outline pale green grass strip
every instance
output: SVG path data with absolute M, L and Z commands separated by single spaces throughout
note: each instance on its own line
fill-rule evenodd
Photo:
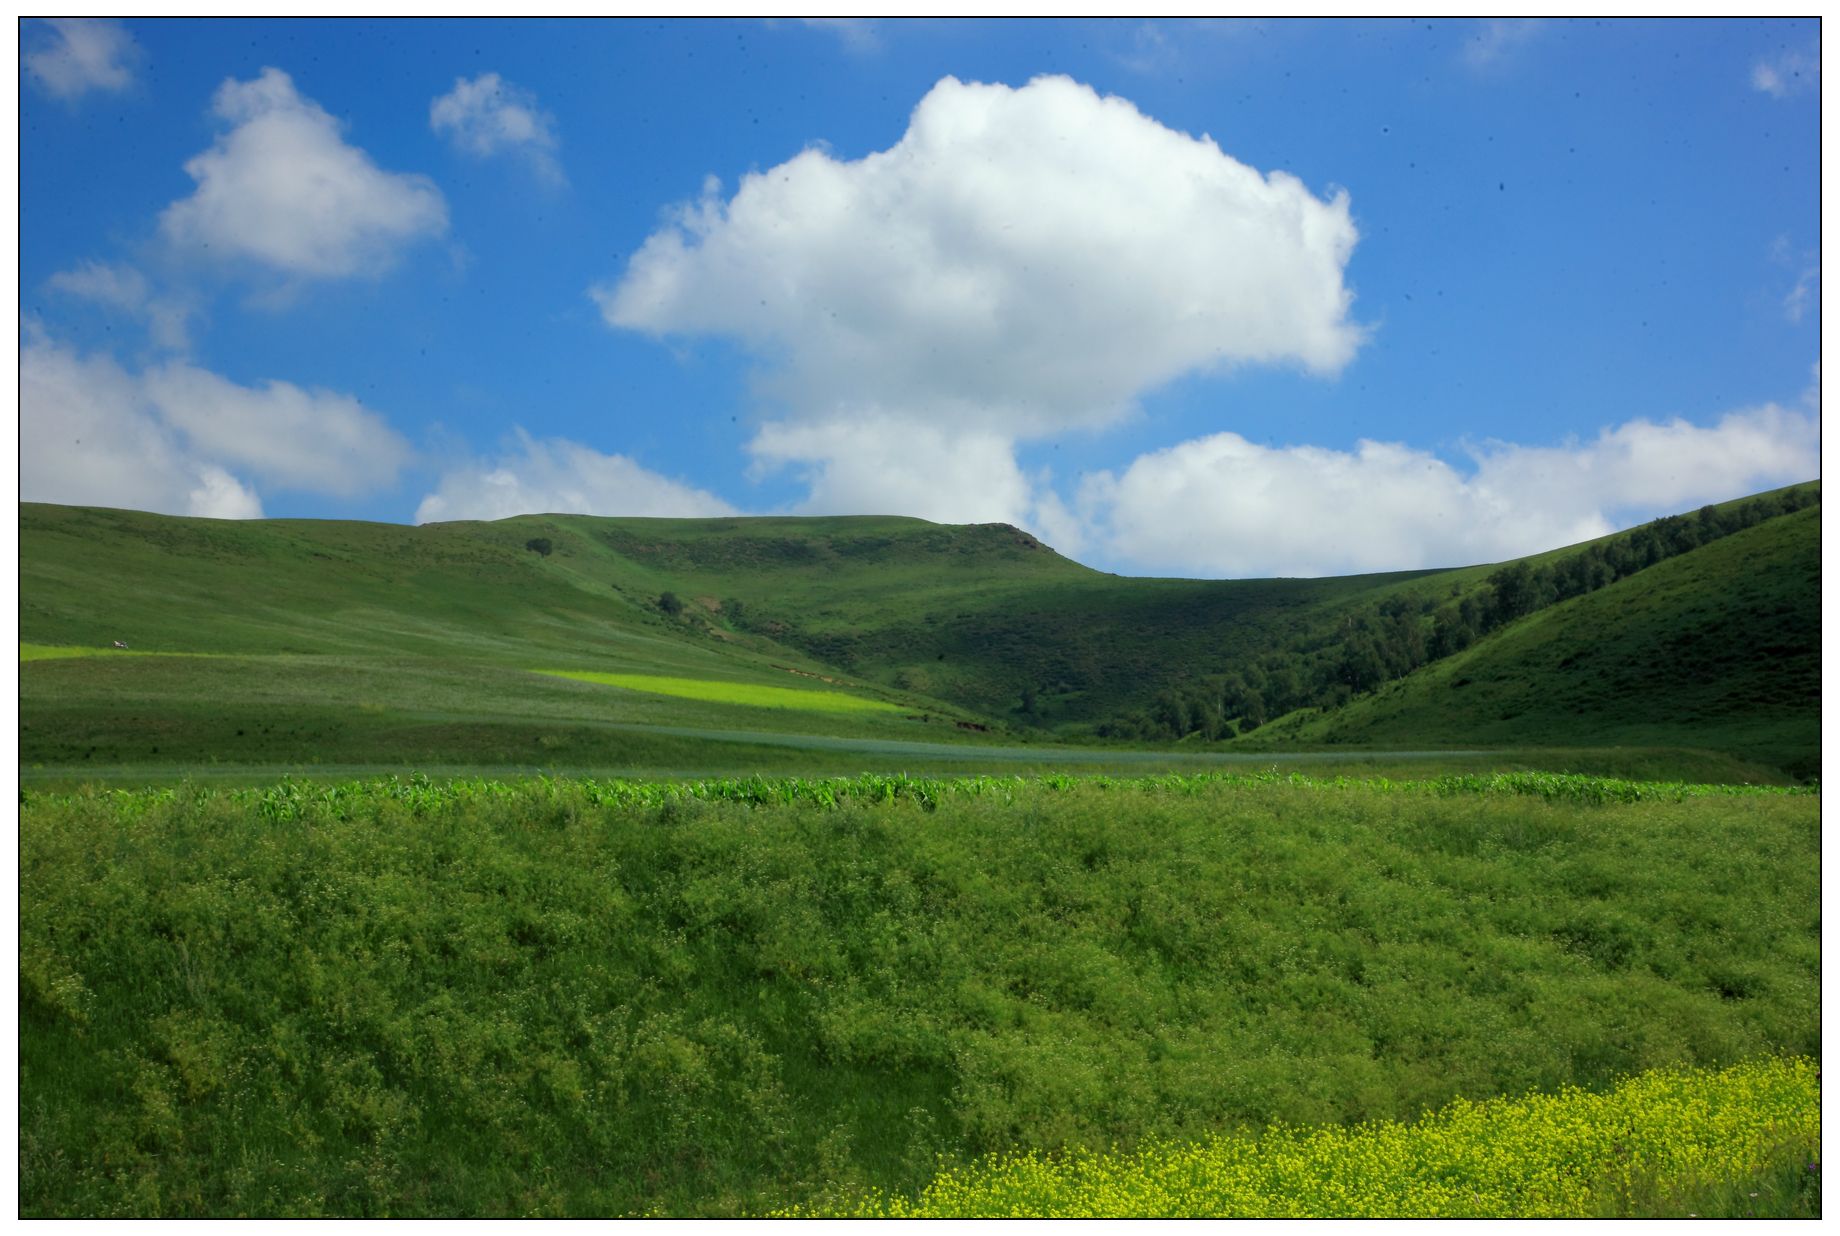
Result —
M 23 642 L 20 642 L 20 662 L 89 657 L 223 657 L 230 654 L 155 650 L 123 649 L 95 646 L 54 646 Z
M 650 675 L 567 670 L 535 670 L 543 674 L 656 694 L 713 702 L 825 712 L 844 712 L 901 711 L 898 705 L 843 693 L 725 681 L 679 678 Z
M 1577 1090 L 1476 1103 L 1459 1100 L 1409 1125 L 1392 1122 L 1308 1129 L 1274 1128 L 1259 1138 L 1230 1136 L 1189 1144 L 1151 1144 L 1132 1154 L 1082 1152 L 1051 1158 L 1031 1154 L 999 1157 L 939 1175 L 915 1200 L 878 1193 L 826 1206 L 822 1213 L 895 1217 L 1583 1217 L 1608 1214 L 1665 1214 L 1699 1191 L 1737 1183 L 1789 1158 L 1819 1157 L 1820 1075 L 1813 1061 L 1765 1059 L 1717 1071 L 1665 1070 L 1642 1074 L 1601 1095 Z
M 53 646 L 21 642 L 19 659 L 22 663 L 43 660 L 97 656 L 149 655 L 144 653 L 137 654 L 129 650 L 90 646 Z

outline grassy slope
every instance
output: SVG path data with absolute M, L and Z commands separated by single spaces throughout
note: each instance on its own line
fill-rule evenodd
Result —
M 604 569 L 643 570 L 641 591 L 666 587 L 720 608 L 731 599 L 742 601 L 745 627 L 872 681 L 931 694 L 996 718 L 1010 715 L 1026 686 L 1042 692 L 1049 721 L 1101 718 L 1186 675 L 1216 671 L 1257 650 L 1321 608 L 1375 599 L 1399 583 L 1434 573 L 1412 572 L 1318 580 L 1208 581 L 1120 578 L 1081 567 L 1008 525 L 944 526 L 890 516 L 838 519 L 628 520 L 554 516 L 531 522 L 551 536 L 565 570 L 584 560 Z M 616 555 L 602 567 L 597 549 Z
M 1438 601 L 1485 578 L 1492 566 L 1319 580 L 1190 581 L 1117 578 L 1075 564 L 1007 525 L 949 527 L 903 518 L 664 520 L 545 516 L 415 527 L 331 521 L 204 521 L 108 510 L 21 504 L 21 639 L 37 643 L 213 653 L 212 659 L 106 657 L 32 663 L 21 668 L 22 762 L 55 766 L 191 762 L 391 764 L 401 762 L 688 770 L 689 748 L 618 727 L 796 733 L 928 743 L 978 741 L 972 727 L 1017 722 L 1021 692 L 1033 687 L 1046 725 L 1089 723 L 1144 703 L 1164 686 L 1235 668 L 1303 629 L 1333 629 L 1337 615 L 1397 595 Z M 1631 743 L 1716 749 L 1728 757 L 1809 768 L 1818 712 L 1795 678 L 1817 681 L 1818 511 L 1749 531 L 1740 547 L 1695 551 L 1727 564 L 1714 571 L 1670 563 L 1505 630 L 1470 651 L 1327 719 L 1297 718 L 1255 736 L 1253 750 L 1283 739 L 1396 747 Z M 659 697 L 529 674 L 537 668 L 629 673 L 839 691 L 902 705 L 901 712 L 848 717 Z M 797 767 L 797 757 L 730 750 L 704 771 Z M 1604 672 L 1543 663 L 1551 640 L 1584 650 Z M 1569 614 L 1606 612 L 1611 597 L 1633 612 L 1574 633 Z M 1691 677 L 1653 664 L 1655 648 L 1688 648 Z M 1470 661 L 1494 667 L 1463 690 L 1449 686 Z M 668 589 L 684 599 L 684 614 L 667 618 L 655 602 Z M 1771 568 L 1739 581 L 1735 561 Z M 525 548 L 537 536 L 550 542 L 548 556 Z
M 139 651 L 212 653 L 209 658 L 97 656 L 21 665 L 22 762 L 47 765 L 198 762 L 429 762 L 673 768 L 682 753 L 653 750 L 619 725 L 806 733 L 939 743 L 970 741 L 1030 683 L 1074 679 L 1097 715 L 1199 662 L 1212 662 L 1303 609 L 1371 591 L 1374 580 L 1203 582 L 1118 579 L 1078 566 L 1006 526 L 945 527 L 905 518 L 654 520 L 545 516 L 418 527 L 331 521 L 204 521 L 111 510 L 21 504 L 21 639 L 35 644 L 104 646 L 123 638 Z M 848 717 L 659 697 L 529 674 L 536 668 L 645 673 L 854 693 L 903 705 L 901 713 Z M 667 589 L 686 601 L 681 618 L 662 615 L 655 601 Z M 524 547 L 537 536 L 551 543 L 547 557 Z M 733 771 L 761 766 L 745 758 L 718 762 Z
M 1299 716 L 1260 735 L 1266 743 L 1280 737 L 1301 743 L 1568 744 L 1708 746 L 1805 776 L 1819 772 L 1819 658 L 1820 512 L 1817 506 L 1724 538 L 1598 591 L 1533 614 L 1461 652 L 1332 714 Z

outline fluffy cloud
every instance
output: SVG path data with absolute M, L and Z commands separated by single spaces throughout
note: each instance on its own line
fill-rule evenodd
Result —
M 138 380 L 105 355 L 84 358 L 41 337 L 29 339 L 20 352 L 20 500 L 107 506 L 220 518 L 256 518 L 263 514 L 256 495 L 221 467 L 184 449 L 176 434 L 147 407 Z
M 946 79 L 918 104 L 903 140 L 890 149 L 850 163 L 813 148 L 764 173 L 749 174 L 726 203 L 713 186 L 644 244 L 619 282 L 592 289 L 610 325 L 659 333 L 734 335 L 771 367 L 762 388 L 799 420 L 827 422 L 863 409 L 907 408 L 915 419 L 1024 437 L 1071 425 L 1101 425 L 1122 416 L 1140 393 L 1189 372 L 1276 361 L 1334 374 L 1360 343 L 1342 273 L 1356 239 L 1345 193 L 1323 202 L 1285 172 L 1263 175 L 1225 155 L 1213 141 L 1171 131 L 1119 98 L 1105 98 L 1067 78 L 1040 78 L 1020 89 Z
M 1188 373 L 1275 362 L 1333 375 L 1351 359 L 1362 339 L 1342 275 L 1357 237 L 1345 192 L 1322 200 L 1285 172 L 1261 173 L 1227 156 L 1210 138 L 1184 135 L 1064 77 L 1042 77 L 1019 89 L 942 79 L 914 109 L 906 135 L 889 150 L 845 162 L 816 147 L 743 182 L 727 201 L 714 181 L 640 248 L 621 279 L 590 290 L 610 325 L 662 335 L 707 333 L 735 337 L 761 361 L 760 391 L 784 410 L 749 446 L 757 465 L 802 468 L 812 487 L 806 510 L 866 509 L 947 518 L 1023 518 L 1033 503 L 1013 457 L 1015 442 L 1072 427 L 1100 428 L 1129 414 L 1141 394 Z
M 376 416 L 348 397 L 276 383 L 250 389 L 188 364 L 170 363 L 132 374 L 106 354 L 85 357 L 34 332 L 21 348 L 20 411 L 21 495 L 24 500 L 101 505 L 227 518 L 260 517 L 262 507 L 255 491 L 238 473 L 273 487 L 346 497 L 392 483 L 408 456 L 408 446 Z
M 472 462 L 447 471 L 418 507 L 415 518 L 417 524 L 450 520 L 490 520 L 531 513 L 561 513 L 692 518 L 735 514 L 734 509 L 713 495 L 654 473 L 625 456 L 602 454 L 587 447 L 561 439 L 538 440 L 518 428 L 516 448 L 493 461 Z
M 1266 448 L 1227 432 L 1141 456 L 1117 477 L 1107 471 L 1085 478 L 1076 506 L 1093 542 L 1133 568 L 1215 576 L 1322 575 L 1489 562 L 1534 553 L 1602 535 L 1635 522 L 1819 475 L 1818 418 L 1812 411 L 1771 405 L 1729 413 L 1711 427 L 1637 420 L 1603 430 L 1594 441 L 1547 448 L 1494 443 L 1475 449 L 1467 474 L 1426 452 L 1395 443 L 1363 442 L 1350 453 L 1313 447 Z
M 1730 414 L 1712 427 L 1635 420 L 1558 448 L 1485 443 L 1460 467 L 1406 444 L 1367 442 L 1352 450 L 1260 447 L 1231 432 L 1193 440 L 1081 479 L 1068 498 L 1018 464 L 1017 445 L 1065 429 L 1100 429 L 1128 415 L 1142 395 L 1181 376 L 1265 363 L 1336 375 L 1363 343 L 1343 274 L 1357 238 L 1346 193 L 1319 198 L 1286 173 L 1261 173 L 1230 158 L 1210 139 L 1185 136 L 1065 78 L 1040 78 L 1021 89 L 943 80 L 919 104 L 898 144 L 853 162 L 813 148 L 722 193 L 714 182 L 645 242 L 620 278 L 590 290 L 609 325 L 663 336 L 709 334 L 734 338 L 759 361 L 758 389 L 776 408 L 748 446 L 757 474 L 786 468 L 808 487 L 799 511 L 910 514 L 943 521 L 1007 521 L 1126 570 L 1240 576 L 1358 572 L 1500 560 L 1590 538 L 1642 519 L 1818 474 L 1815 416 L 1772 406 Z M 1534 35 L 1535 26 L 1482 27 L 1469 58 L 1480 69 Z M 498 514 L 541 506 L 525 499 L 492 506 Z M 501 489 L 513 493 L 523 473 L 508 466 Z
M 563 178 L 556 156 L 558 145 L 553 117 L 539 109 L 534 94 L 504 81 L 497 73 L 485 73 L 471 80 L 456 79 L 453 91 L 432 101 L 430 112 L 431 129 L 449 138 L 459 149 L 481 158 L 507 152 L 524 158 L 541 179 L 560 184 Z
M 53 274 L 47 285 L 54 290 L 123 312 L 142 321 L 156 347 L 183 352 L 188 346 L 188 320 L 191 312 L 181 300 L 155 294 L 140 271 L 132 267 L 89 261 L 71 270 Z
M 824 423 L 769 424 L 763 427 L 749 446 L 758 470 L 790 465 L 801 468 L 810 493 L 798 510 L 814 514 L 899 513 L 942 522 L 1031 522 L 1033 502 L 1030 483 L 1017 466 L 1010 441 L 1001 435 L 918 424 L 901 417 L 864 416 Z
M 442 234 L 447 226 L 446 201 L 426 176 L 383 172 L 364 151 L 343 141 L 338 122 L 311 100 L 301 97 L 287 73 L 268 67 L 251 82 L 225 81 L 214 98 L 213 114 L 231 128 L 184 167 L 198 185 L 193 195 L 171 205 L 160 216 L 161 231 L 174 244 L 222 259 L 252 261 L 292 277 L 329 278 L 374 273 L 388 266 L 402 247 L 420 238 Z
M 391 485 L 410 454 L 407 443 L 378 417 L 353 398 L 324 390 L 309 391 L 285 382 L 271 381 L 260 388 L 244 387 L 208 371 L 187 364 L 168 364 L 143 373 L 140 385 L 147 401 L 199 454 L 242 469 L 279 488 L 345 497 L 355 496 Z
M 133 37 L 117 22 L 105 19 L 52 18 L 36 29 L 46 33 L 34 40 L 39 44 L 23 56 L 27 72 L 46 92 L 71 101 L 93 90 L 116 92 L 124 91 L 134 82 L 130 64 L 141 52 Z

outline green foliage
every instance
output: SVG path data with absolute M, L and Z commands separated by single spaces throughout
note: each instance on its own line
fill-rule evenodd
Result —
M 553 551 L 553 542 L 548 537 L 536 537 L 525 542 L 525 549 L 547 558 Z
M 751 1214 L 879 1190 L 911 1194 L 947 1164 L 1003 1153 L 1205 1140 L 1246 1129 L 1409 1118 L 1447 1103 L 1580 1085 L 1599 1090 L 1632 1071 L 1819 1051 L 1819 795 L 1553 776 L 1452 776 L 1364 783 L 1263 774 L 1238 777 L 721 779 L 681 784 L 606 780 L 289 782 L 246 790 L 25 792 L 20 806 L 20 1208 L 22 1215 Z
M 668 590 L 660 594 L 657 603 L 658 609 L 669 617 L 676 617 L 682 614 L 684 607 L 680 598 L 673 592 Z

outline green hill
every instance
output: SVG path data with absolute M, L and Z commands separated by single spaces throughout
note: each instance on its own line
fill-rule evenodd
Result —
M 417 527 L 311 520 L 209 521 L 114 510 L 21 504 L 21 641 L 104 652 L 121 639 L 131 653 L 35 660 L 22 667 L 22 760 L 30 766 L 205 762 L 449 763 L 698 766 L 708 751 L 663 731 L 772 731 L 925 742 L 981 741 L 1010 723 L 1026 688 L 1048 683 L 1060 715 L 1102 716 L 1200 664 L 1212 666 L 1304 613 L 1389 579 L 1222 582 L 1118 579 L 1075 564 L 1008 525 L 944 526 L 903 518 L 662 520 L 543 516 Z M 850 693 L 900 706 L 874 714 L 762 707 L 623 690 L 536 673 L 549 669 L 635 674 L 736 684 Z M 746 770 L 743 754 L 731 751 L 721 767 Z
M 1338 711 L 1297 716 L 1262 735 L 1307 744 L 1510 744 L 1710 747 L 1807 777 L 1819 772 L 1820 636 L 1820 511 L 1811 507 L 1727 536 L 1594 592 L 1553 605 Z
M 1009 525 L 948 526 L 895 517 L 662 520 L 549 515 L 419 526 L 305 520 L 209 521 L 100 509 L 21 504 L 21 763 L 49 768 L 296 764 L 521 766 L 735 772 L 778 766 L 761 741 L 876 745 L 885 758 L 948 759 L 965 743 L 1124 740 L 1174 755 L 1314 744 L 1405 747 L 1639 744 L 1710 750 L 1809 772 L 1817 765 L 1818 704 L 1797 682 L 1818 682 L 1818 529 L 1818 482 L 1511 564 L 1313 580 L 1205 581 L 1121 578 L 1082 567 Z

